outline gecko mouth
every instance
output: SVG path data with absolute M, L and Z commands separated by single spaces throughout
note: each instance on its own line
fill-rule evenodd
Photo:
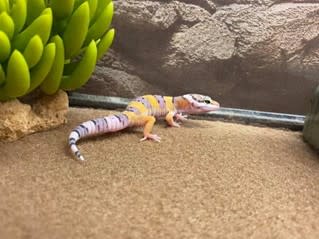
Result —
M 219 105 L 208 105 L 206 106 L 196 107 L 194 110 L 193 114 L 197 114 L 206 113 L 218 110 L 220 108 Z
M 208 112 L 215 111 L 219 109 L 221 107 L 217 106 L 210 106 L 209 108 L 208 106 L 206 110 L 205 108 L 206 112 Z
M 205 110 L 208 112 L 218 110 L 220 107 L 219 103 L 215 102 L 213 104 L 207 105 L 208 106 L 204 107 L 204 111 Z

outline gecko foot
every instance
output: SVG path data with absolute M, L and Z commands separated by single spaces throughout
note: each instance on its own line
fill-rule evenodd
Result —
M 141 139 L 140 138 L 140 142 L 144 141 L 148 139 L 155 140 L 153 141 L 160 142 L 161 139 L 158 135 L 154 134 L 149 134 L 145 136 Z
M 181 127 L 179 123 L 175 122 L 172 122 L 170 125 L 170 126 L 179 128 L 180 127 Z
M 175 115 L 176 119 L 176 120 L 183 121 L 187 120 L 188 115 L 187 117 L 187 115 L 184 115 L 180 113 Z

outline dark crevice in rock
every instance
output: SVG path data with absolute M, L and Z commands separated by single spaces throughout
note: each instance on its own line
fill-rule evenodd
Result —
M 188 4 L 193 4 L 198 6 L 204 9 L 211 14 L 214 14 L 216 11 L 216 7 L 214 3 L 212 1 L 208 0 L 197 0 L 196 2 L 193 0 L 179 0 L 177 1 L 182 2 Z
M 163 31 L 144 28 L 146 29 L 135 28 L 132 26 L 118 26 L 118 36 L 112 48 L 117 52 L 124 54 L 126 59 L 130 59 L 135 62 L 143 62 L 147 61 L 149 65 L 150 64 L 158 64 L 156 59 L 165 54 L 164 52 L 167 47 L 169 43 L 169 40 L 174 32 L 174 26 L 166 30 L 168 31 Z M 157 54 L 156 58 L 152 57 L 153 54 Z M 122 36 L 122 31 L 125 36 L 125 40 Z M 128 41 L 131 44 L 127 44 Z
M 185 26 L 189 28 L 190 28 L 197 24 L 201 22 L 200 20 L 194 21 L 190 21 L 184 20 L 180 14 L 178 13 L 177 12 L 178 18 L 175 22 L 170 28 L 170 30 L 176 29 L 175 30 L 174 32 L 176 32 L 180 31 L 181 26 Z
M 163 63 L 163 59 L 166 53 L 166 49 L 167 49 L 169 45 L 169 41 L 180 26 L 181 22 L 178 19 L 174 24 L 164 31 L 151 29 L 146 29 L 134 28 L 134 26 L 126 26 L 118 25 L 117 28 L 119 29 L 117 35 L 118 36 L 112 47 L 117 54 L 125 56 L 125 59 L 129 64 L 131 61 L 135 68 L 129 69 L 125 69 L 125 73 L 126 72 L 133 75 L 137 75 L 147 82 L 154 84 L 154 82 L 158 82 L 165 78 L 159 68 Z M 128 41 L 131 44 L 127 44 Z M 155 53 L 156 57 L 153 57 Z
M 217 7 L 228 5 L 236 4 L 241 5 L 255 5 L 266 6 L 270 4 L 272 4 L 273 0 L 214 0 L 214 4 L 215 3 Z
M 311 53 L 313 50 L 314 49 L 318 49 L 319 43 L 319 34 L 318 36 L 312 39 L 307 41 L 308 40 L 303 40 L 305 44 L 304 48 L 303 49 L 303 55 L 307 55 Z

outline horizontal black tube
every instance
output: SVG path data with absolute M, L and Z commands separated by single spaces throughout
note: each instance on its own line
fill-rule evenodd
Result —
M 288 128 L 294 130 L 302 130 L 304 124 L 305 116 L 301 115 L 278 113 L 259 111 L 248 110 L 232 108 L 220 108 L 219 110 L 210 113 L 192 116 L 190 118 L 200 118 L 208 120 L 222 120 L 239 122 L 249 124 L 259 124 L 274 127 Z M 100 96 L 96 95 L 92 95 L 77 93 L 69 93 L 69 101 L 71 106 L 90 107 L 94 108 L 113 109 L 121 109 L 126 107 L 130 99 L 117 97 Z

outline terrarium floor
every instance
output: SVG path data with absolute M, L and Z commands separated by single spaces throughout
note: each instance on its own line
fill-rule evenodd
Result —
M 0 143 L 0 238 L 178 238 L 319 238 L 319 156 L 303 142 L 300 132 L 220 122 L 199 121 L 191 120 L 185 123 L 182 128 L 167 128 L 163 122 L 158 124 L 153 130 L 163 138 L 161 143 L 149 142 L 139 143 L 140 130 L 131 130 L 82 141 L 78 146 L 87 160 L 85 164 L 78 163 L 71 157 L 66 140 L 71 129 L 81 122 L 109 112 L 100 110 L 71 108 L 68 116 L 69 123 L 52 131 L 34 134 L 12 143 Z

